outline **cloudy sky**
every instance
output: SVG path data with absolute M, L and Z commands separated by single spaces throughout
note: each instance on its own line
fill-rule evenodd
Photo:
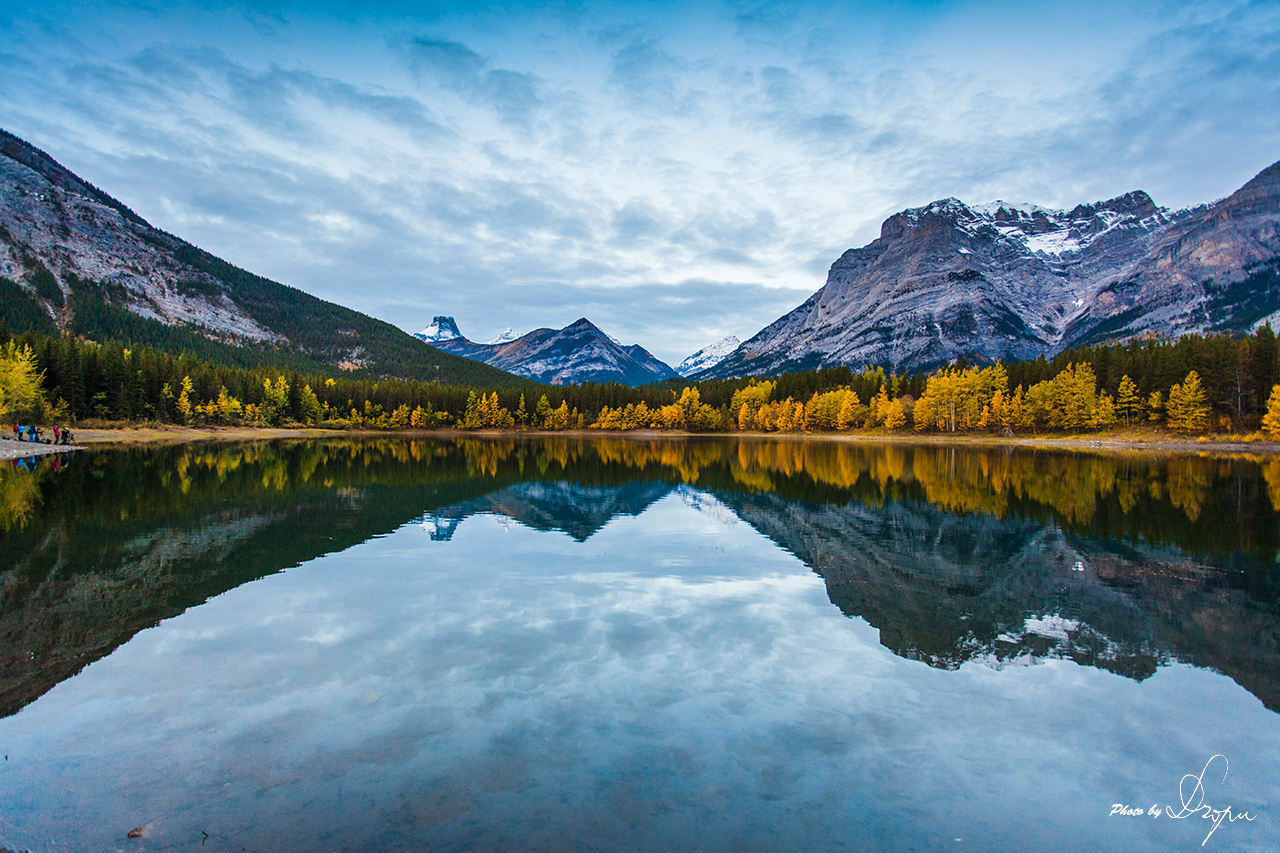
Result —
M 640 342 L 671 363 L 730 333 L 746 338 L 817 290 L 838 254 L 874 239 L 885 216 L 947 196 L 1071 206 L 1142 188 L 1164 206 L 1187 206 L 1224 197 L 1280 156 L 1280 5 L 1273 2 L 1056 2 L 644 3 L 137 3 L 0 0 L 0 123 L 125 202 L 153 223 L 250 270 L 416 331 L 437 314 L 451 314 L 472 340 L 587 318 L 626 343 Z

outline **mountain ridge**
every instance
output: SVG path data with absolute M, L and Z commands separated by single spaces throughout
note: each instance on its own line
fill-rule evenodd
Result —
M 546 384 L 560 385 L 590 382 L 617 382 L 634 387 L 677 377 L 676 371 L 655 357 L 639 344 L 621 345 L 584 317 L 561 329 L 540 328 L 515 338 L 488 343 L 472 342 L 460 333 L 455 337 L 437 337 L 431 342 L 437 347 L 453 354 L 477 360 L 519 376 L 524 376 Z M 419 336 L 433 329 L 447 329 L 450 333 L 458 331 L 452 317 L 438 316 Z
M 885 219 L 879 239 L 845 252 L 832 264 L 825 284 L 798 307 L 772 322 L 699 378 L 722 378 L 828 367 L 881 365 L 900 372 L 933 369 L 961 359 L 979 363 L 1053 355 L 1079 345 L 1121 342 L 1144 335 L 1172 336 L 1217 331 L 1243 332 L 1280 314 L 1280 169 L 1277 162 L 1220 202 L 1174 211 L 1157 206 L 1147 193 L 1137 189 L 1108 200 L 1061 210 L 1002 202 L 972 206 L 952 197 L 900 212 Z

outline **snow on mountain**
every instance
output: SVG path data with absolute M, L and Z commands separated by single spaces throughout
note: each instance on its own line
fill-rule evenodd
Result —
M 674 370 L 682 377 L 688 377 L 714 366 L 722 361 L 734 351 L 741 343 L 736 336 L 731 335 L 701 349 L 683 360 Z
M 458 336 L 433 342 L 439 348 L 548 384 L 576 384 L 584 382 L 615 382 L 636 386 L 676 377 L 675 371 L 639 345 L 623 346 L 586 319 L 582 318 L 562 329 L 537 329 L 511 340 L 499 343 L 479 344 Z
M 752 337 L 706 373 L 711 378 L 838 366 L 882 365 L 900 371 L 935 368 L 962 358 L 977 364 L 1050 355 L 1084 344 L 1120 342 L 1137 336 L 1246 331 L 1280 311 L 1280 164 L 1275 164 L 1224 201 L 1178 211 L 1158 207 L 1144 191 L 1133 191 L 1113 199 L 1064 210 L 1001 201 L 972 207 L 952 197 L 893 215 L 882 224 L 881 237 L 864 247 L 846 251 L 831 267 L 826 284 L 805 302 Z
M 514 332 L 513 327 L 507 327 L 498 337 L 490 341 L 486 342 L 486 345 L 499 345 L 511 342 L 517 340 L 521 335 Z
M 433 343 L 462 338 L 453 316 L 434 316 L 431 323 L 422 330 L 414 334 L 414 337 L 429 343 Z

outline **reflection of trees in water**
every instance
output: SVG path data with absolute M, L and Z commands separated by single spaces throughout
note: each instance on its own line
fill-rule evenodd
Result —
M 1141 676 L 1168 650 L 1196 649 L 1195 662 L 1233 672 L 1276 670 L 1277 529 L 1280 459 L 1162 457 L 785 439 L 556 437 L 548 439 L 464 437 L 404 440 L 396 438 L 211 443 L 81 452 L 62 470 L 0 471 L 0 650 L 35 650 L 37 661 L 0 659 L 0 711 L 21 705 L 147 626 L 239 584 L 379 535 L 425 515 L 449 522 L 481 509 L 583 538 L 620 513 L 638 513 L 680 483 L 713 492 L 794 553 L 807 553 L 796 531 L 811 530 L 817 549 L 805 559 L 827 578 L 833 601 L 861 615 L 881 613 L 886 645 L 940 666 L 984 653 L 999 661 L 1052 653 Z M 901 545 L 887 533 L 866 533 L 891 519 L 926 518 L 910 529 L 938 546 L 908 579 Z M 1125 632 L 1148 616 L 1124 616 L 1135 591 L 1170 602 L 1157 647 Z M 1089 601 L 1115 603 L 1087 613 L 1061 609 L 1083 577 L 1090 578 Z M 1032 616 L 1067 620 L 1027 627 Z M 1195 598 L 1185 591 L 1204 588 L 1217 596 Z M 858 530 L 849 529 L 851 513 L 863 513 Z M 1184 619 L 1185 637 L 1169 627 Z M 1044 636 L 1050 623 L 1062 638 Z M 1083 574 L 1061 566 L 1087 565 Z
M 40 495 L 37 477 L 28 471 L 6 470 L 0 467 L 0 531 L 6 531 L 13 527 L 23 527 L 27 522 Z
M 1252 455 L 1224 457 L 1158 456 L 947 446 L 762 440 L 739 441 L 728 456 L 733 488 L 826 500 L 854 499 L 875 508 L 890 500 L 926 503 L 953 513 L 983 513 L 997 518 L 1018 517 L 1052 518 L 1074 532 L 1170 544 L 1191 552 L 1253 552 L 1266 562 L 1274 558 L 1277 539 L 1276 506 L 1280 506 L 1280 461 Z M 821 495 L 804 495 L 803 482 L 832 488 Z

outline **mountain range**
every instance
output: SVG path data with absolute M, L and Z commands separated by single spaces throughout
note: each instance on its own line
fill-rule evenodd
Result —
M 883 223 L 880 237 L 865 247 L 847 250 L 831 267 L 825 285 L 798 307 L 766 327 L 698 378 L 767 374 L 840 365 L 882 365 L 900 372 L 934 368 L 962 359 L 978 363 L 1052 355 L 1080 345 L 1117 343 L 1141 336 L 1174 337 L 1192 333 L 1243 332 L 1280 316 L 1280 166 L 1277 162 L 1221 202 L 1175 211 L 1160 207 L 1143 191 L 1133 191 L 1107 201 L 1061 210 L 999 202 L 974 207 L 952 197 L 893 215 Z
M 469 358 L 542 383 L 559 385 L 589 382 L 614 382 L 636 386 L 678 377 L 678 373 L 638 344 L 628 346 L 620 344 L 584 317 L 561 329 L 540 328 L 518 337 L 508 338 L 509 330 L 491 343 L 475 343 L 462 336 L 452 316 L 437 316 L 417 337 L 445 351 Z
M 512 388 L 527 381 L 425 345 L 392 325 L 244 271 L 172 235 L 155 228 L 122 203 L 70 172 L 41 150 L 0 129 L 0 315 L 11 330 L 65 331 L 91 339 L 111 338 L 195 355 L 236 366 L 263 365 L 332 374 L 342 371 L 472 385 Z
M 226 364 L 404 378 L 493 387 L 615 381 L 634 386 L 685 376 L 698 379 L 770 374 L 832 366 L 884 366 L 899 372 L 932 369 L 962 359 L 979 364 L 1057 354 L 1077 346 L 1197 333 L 1244 332 L 1280 318 L 1280 163 L 1271 166 L 1224 200 L 1181 210 L 1162 208 L 1141 190 L 1067 210 L 1001 202 L 973 206 L 951 197 L 888 217 L 877 240 L 844 253 L 831 267 L 825 285 L 801 304 L 741 344 L 731 337 L 705 348 L 672 368 L 638 344 L 623 346 L 584 317 L 562 329 L 541 328 L 520 336 L 510 329 L 486 344 L 467 340 L 450 317 L 439 317 L 415 339 L 392 325 L 247 272 L 161 230 L 26 142 L 0 129 L 0 317 L 14 332 L 30 328 L 186 352 Z

